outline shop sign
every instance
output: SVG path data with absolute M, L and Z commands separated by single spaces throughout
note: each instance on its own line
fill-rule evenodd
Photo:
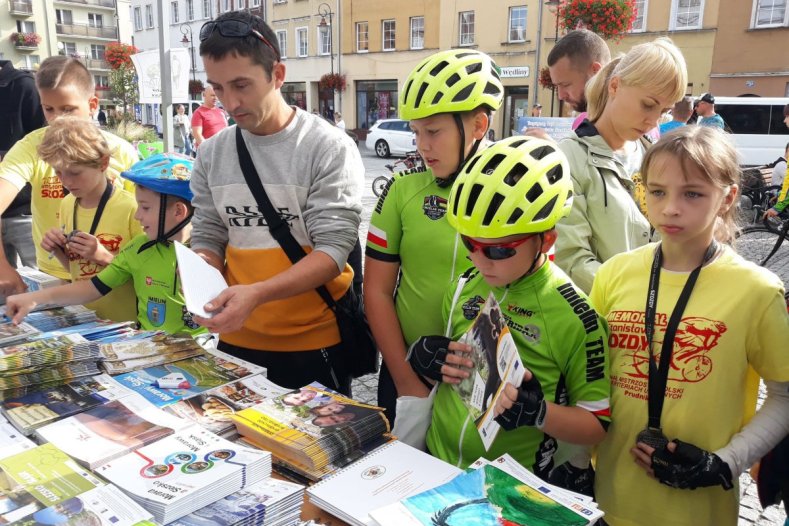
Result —
M 500 78 L 516 78 L 529 77 L 530 73 L 530 66 L 521 66 L 519 67 L 502 67 L 500 73 Z

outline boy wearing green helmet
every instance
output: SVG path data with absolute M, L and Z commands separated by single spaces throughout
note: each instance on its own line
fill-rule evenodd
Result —
M 386 408 L 389 420 L 394 421 L 397 396 L 426 397 L 432 387 L 407 364 L 405 357 L 408 346 L 420 336 L 441 331 L 440 306 L 444 291 L 470 266 L 456 234 L 446 220 L 446 204 L 452 184 L 465 162 L 479 147 L 489 129 L 491 113 L 500 107 L 503 91 L 496 64 L 485 54 L 474 50 L 458 49 L 437 53 L 423 60 L 408 76 L 400 94 L 399 109 L 400 117 L 409 120 L 416 137 L 416 147 L 427 166 L 423 171 L 396 174 L 384 190 L 372 215 L 367 241 L 364 285 L 366 314 L 383 358 L 378 387 L 378 404 Z
M 432 454 L 463 469 L 479 457 L 494 459 L 506 452 L 539 476 L 547 479 L 553 467 L 558 440 L 589 447 L 603 440 L 609 422 L 608 333 L 605 320 L 597 315 L 586 297 L 546 255 L 556 240 L 555 224 L 569 213 L 572 203 L 572 187 L 567 160 L 552 142 L 517 135 L 496 143 L 472 158 L 457 178 L 448 205 L 448 221 L 458 231 L 473 265 L 445 295 L 443 313 L 446 335 L 419 338 L 409 349 L 409 361 L 421 375 L 442 382 L 435 395 L 431 424 L 427 434 L 427 445 Z M 469 413 L 453 386 L 468 376 L 472 362 L 464 354 L 472 351 L 469 345 L 457 341 L 473 323 L 491 291 L 499 303 L 526 370 L 521 386 L 507 385 L 495 410 L 502 429 L 486 452 Z
M 109 265 L 90 280 L 80 281 L 57 287 L 9 297 L 6 303 L 6 313 L 17 325 L 38 304 L 74 305 L 94 301 L 131 280 L 136 294 L 138 324 L 144 330 L 161 330 L 171 334 L 184 332 L 194 335 L 208 332 L 195 323 L 186 309 L 177 274 L 174 241 L 187 243 L 190 231 L 189 225 L 193 211 L 191 204 L 192 194 L 189 185 L 193 159 L 177 154 L 157 154 L 135 164 L 131 169 L 122 173 L 123 178 L 135 183 L 135 195 L 138 206 L 134 217 L 141 225 L 144 233 L 134 237 Z

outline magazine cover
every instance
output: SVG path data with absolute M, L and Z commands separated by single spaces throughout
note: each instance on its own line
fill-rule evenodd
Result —
M 516 347 L 497 302 L 491 293 L 473 324 L 460 341 L 471 345 L 473 349 L 470 357 L 475 366 L 468 378 L 453 386 L 471 414 L 486 450 L 490 447 L 500 427 L 495 421 L 494 409 L 497 401 L 506 382 L 520 386 L 524 373 L 524 368 Z
M 80 467 L 64 453 L 51 444 L 46 444 L 0 460 L 0 523 L 6 524 L 18 521 L 24 524 L 27 520 L 31 520 L 34 513 L 47 507 L 58 504 L 100 485 L 100 481 L 87 471 Z
M 33 513 L 32 520 L 21 522 L 14 526 L 41 526 L 46 525 L 57 526 L 155 526 L 152 515 L 141 507 L 113 485 L 100 486 L 58 504 Z
M 259 374 L 213 389 L 188 399 L 182 400 L 166 408 L 168 412 L 197 423 L 210 431 L 220 435 L 235 431 L 235 427 L 232 420 L 232 415 L 241 410 L 255 405 L 268 398 L 272 398 L 289 393 L 290 389 L 280 387 Z
M 38 429 L 35 434 L 43 440 L 53 444 L 63 451 L 92 469 L 112 459 L 170 435 L 192 423 L 176 417 L 159 409 L 134 392 L 129 395 L 101 405 Z
M 117 375 L 149 367 L 176 362 L 200 355 L 205 351 L 198 347 L 197 348 L 173 352 L 163 352 L 160 354 L 123 360 L 105 360 L 101 362 L 101 368 L 109 374 Z
M 124 386 L 137 392 L 160 408 L 194 396 L 219 386 L 265 371 L 265 369 L 218 351 L 211 351 L 202 355 L 168 364 L 150 367 L 116 376 L 115 379 Z M 159 379 L 178 374 L 185 380 L 175 387 L 160 387 Z
M 0 403 L 0 410 L 16 428 L 26 434 L 41 426 L 86 410 L 131 393 L 107 375 L 100 375 L 93 377 L 89 377 L 55 387 L 34 392 L 18 397 L 8 398 Z

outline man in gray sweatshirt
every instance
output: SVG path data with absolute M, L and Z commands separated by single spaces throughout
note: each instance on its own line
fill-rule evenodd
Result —
M 296 388 L 317 380 L 327 386 L 348 393 L 351 387 L 335 317 L 314 289 L 323 284 L 336 300 L 349 291 L 353 273 L 346 261 L 359 236 L 363 167 L 358 149 L 344 133 L 322 119 L 287 104 L 279 92 L 286 76 L 275 34 L 262 19 L 247 12 L 237 11 L 223 14 L 202 26 L 200 51 L 209 81 L 227 112 L 237 123 L 201 144 L 191 180 L 195 210 L 191 247 L 225 275 L 230 287 L 205 306 L 214 316 L 210 319 L 195 317 L 197 322 L 220 335 L 219 349 L 268 368 L 268 378 L 282 386 Z M 294 266 L 271 233 L 240 168 L 236 146 L 237 125 L 268 197 L 307 255 Z

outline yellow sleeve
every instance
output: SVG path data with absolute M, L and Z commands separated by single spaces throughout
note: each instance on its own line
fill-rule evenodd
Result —
M 16 143 L 7 153 L 3 158 L 0 164 L 0 178 L 5 179 L 20 190 L 33 178 L 40 164 L 48 165 L 39 160 L 37 148 L 41 141 L 44 128 L 32 132 Z
M 789 164 L 787 164 L 787 172 L 783 180 L 782 187 L 778 197 L 777 201 L 780 202 L 785 200 L 789 191 Z

